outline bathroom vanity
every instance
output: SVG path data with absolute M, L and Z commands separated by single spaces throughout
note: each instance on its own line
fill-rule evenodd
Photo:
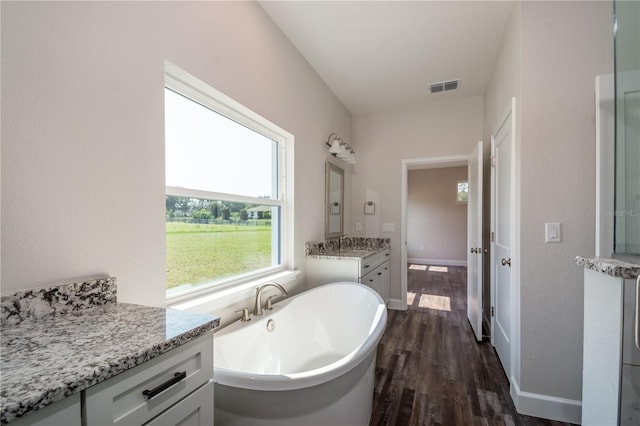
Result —
M 0 425 L 50 425 L 177 424 L 187 420 L 190 424 L 213 425 L 213 328 L 220 324 L 218 317 L 167 309 L 116 302 L 115 278 L 97 280 L 22 292 L 2 296 L 2 335 L 0 363 L 2 386 L 0 397 Z
M 640 410 L 638 403 L 640 396 L 640 364 L 639 327 L 637 311 L 640 300 L 637 290 L 640 285 L 640 265 L 624 262 L 614 259 L 577 257 L 575 262 L 584 267 L 584 324 L 583 349 L 582 425 L 602 425 L 606 424 L 628 426 L 640 424 Z
M 367 285 L 376 291 L 387 305 L 389 300 L 389 290 L 390 254 L 389 239 L 373 238 L 357 238 L 343 237 L 338 240 L 318 243 L 307 243 L 306 250 L 307 284 L 309 288 L 324 284 L 343 281 L 357 282 Z

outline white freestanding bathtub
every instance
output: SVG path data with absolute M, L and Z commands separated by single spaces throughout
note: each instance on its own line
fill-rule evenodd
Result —
M 368 425 L 371 414 L 377 345 L 385 329 L 387 315 L 385 303 L 376 292 L 363 284 L 342 282 L 323 285 L 304 292 L 274 305 L 274 309 L 261 316 L 254 316 L 250 322 L 235 322 L 216 333 L 214 346 L 215 426 L 242 425 L 300 426 L 305 425 Z

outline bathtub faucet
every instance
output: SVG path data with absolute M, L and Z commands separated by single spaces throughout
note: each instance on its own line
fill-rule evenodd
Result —
M 256 297 L 254 307 L 253 315 L 263 315 L 261 299 L 262 293 L 265 288 L 272 287 L 278 288 L 283 296 L 287 296 L 288 294 L 284 288 L 279 284 L 271 282 L 264 284 L 256 289 Z

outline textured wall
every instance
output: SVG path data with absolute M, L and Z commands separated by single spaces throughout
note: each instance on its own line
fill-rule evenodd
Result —
M 403 110 L 359 115 L 353 116 L 353 132 L 358 158 L 352 184 L 352 230 L 355 222 L 363 223 L 363 230 L 352 234 L 359 236 L 379 236 L 391 238 L 391 260 L 390 299 L 400 299 L 401 291 L 401 244 L 401 160 L 448 155 L 469 155 L 482 136 L 483 116 L 482 110 L 483 98 L 475 97 L 441 99 Z M 363 215 L 363 203 L 370 200 L 376 202 L 376 215 L 368 216 Z M 382 223 L 394 223 L 395 232 L 383 232 Z
M 324 239 L 324 164 L 329 155 L 322 143 L 333 130 L 349 141 L 351 129 L 350 114 L 256 2 L 2 2 L 2 291 L 30 288 L 104 273 L 118 277 L 118 300 L 164 306 L 165 265 L 164 258 L 164 59 L 173 63 L 286 130 L 295 136 L 295 267 L 304 269 L 304 241 Z
M 467 167 L 452 167 L 415 170 L 409 170 L 407 186 L 407 259 L 417 259 L 466 262 L 467 258 L 467 203 L 456 203 L 457 182 L 467 180 Z

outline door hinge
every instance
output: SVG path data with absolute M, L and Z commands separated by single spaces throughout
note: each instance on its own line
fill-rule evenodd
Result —
M 491 317 L 494 317 L 495 315 L 495 310 L 493 306 L 491 308 Z
M 490 236 L 491 242 L 494 242 L 495 240 L 495 233 L 493 232 L 491 232 Z

